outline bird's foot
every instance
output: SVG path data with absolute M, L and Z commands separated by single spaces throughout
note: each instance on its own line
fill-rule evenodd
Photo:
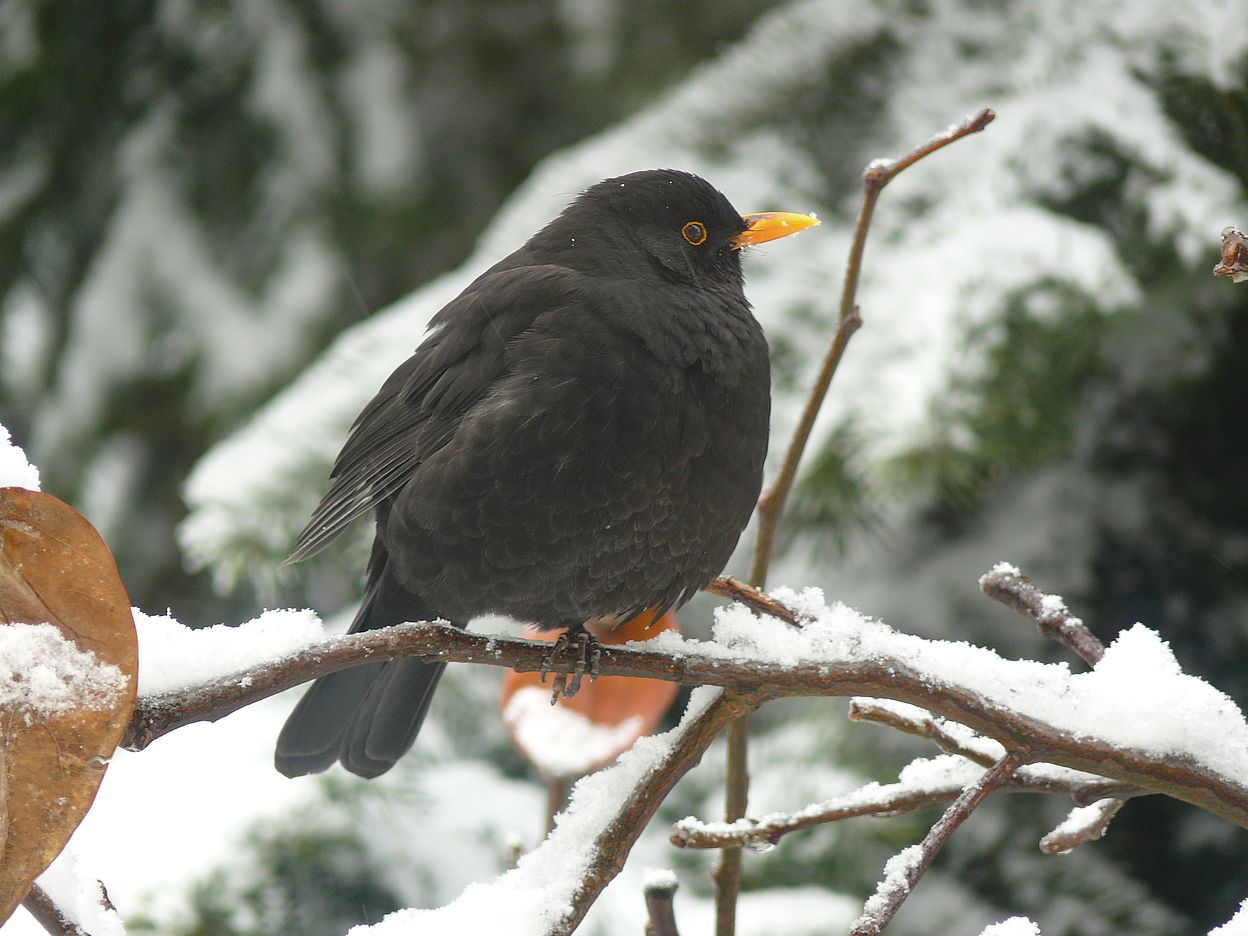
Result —
M 587 630 L 579 630 L 573 637 L 566 631 L 558 637 L 549 653 L 544 658 L 540 672 L 543 684 L 548 670 L 561 658 L 575 642 L 577 648 L 570 677 L 568 673 L 557 673 L 553 682 L 551 704 L 555 704 L 560 697 L 571 698 L 580 691 L 584 675 L 588 672 L 591 682 L 597 679 L 600 672 L 601 649 L 597 640 Z

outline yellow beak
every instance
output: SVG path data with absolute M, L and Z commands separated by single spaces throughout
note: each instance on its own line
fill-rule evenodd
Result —
M 811 215 L 786 212 L 759 212 L 742 215 L 747 224 L 747 228 L 731 240 L 735 248 L 760 244 L 797 233 L 820 224 L 819 220 Z

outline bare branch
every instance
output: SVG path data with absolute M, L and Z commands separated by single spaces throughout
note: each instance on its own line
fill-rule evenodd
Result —
M 981 590 L 988 596 L 1010 607 L 1033 620 L 1043 634 L 1066 646 L 1090 665 L 1095 665 L 1105 653 L 1104 645 L 1086 626 L 1081 619 L 1072 614 L 1061 597 L 1044 593 L 1014 567 L 1002 563 L 979 579 Z
M 673 874 L 664 878 L 649 881 L 643 886 L 648 918 L 645 930 L 645 936 L 679 936 L 675 917 L 673 901 L 679 885 Z
M 734 577 L 723 577 L 712 580 L 704 590 L 709 593 L 738 602 L 762 614 L 778 618 L 795 627 L 802 627 L 802 618 L 793 610 L 770 597 L 757 588 Z
M 953 126 L 898 160 L 875 160 L 863 172 L 863 196 L 848 257 L 840 302 L 838 325 L 797 424 L 775 481 L 757 503 L 758 529 L 749 578 L 753 585 L 761 589 L 766 583 L 778 526 L 816 419 L 850 340 L 864 323 L 856 299 L 865 248 L 876 201 L 885 186 L 901 172 L 942 147 L 985 128 L 996 116 L 992 109 L 984 108 L 961 124 Z M 745 814 L 748 786 L 748 722 L 728 726 L 729 762 L 725 790 L 726 818 L 730 821 Z M 736 896 L 740 888 L 741 851 L 732 848 L 725 851 L 715 872 L 717 935 L 734 936 Z
M 886 866 L 884 877 L 851 930 L 851 936 L 878 936 L 891 920 L 936 856 L 956 830 L 991 792 L 1003 784 L 1024 761 L 1025 755 L 1012 751 L 1004 756 L 975 783 L 967 787 L 949 807 L 920 844 L 906 849 L 891 859 Z
M 815 421 L 850 338 L 863 324 L 856 297 L 864 252 L 876 201 L 885 186 L 903 171 L 927 156 L 956 141 L 984 129 L 996 117 L 992 109 L 984 108 L 961 124 L 955 125 L 898 160 L 875 160 L 863 172 L 863 197 L 851 245 L 841 297 L 838 327 L 795 430 L 781 468 L 773 485 L 760 501 L 758 509 L 759 527 L 750 577 L 752 584 L 764 586 L 773 549 L 776 529 Z
M 1125 803 L 1125 798 L 1111 797 L 1083 807 L 1073 810 L 1066 820 L 1040 840 L 1039 846 L 1042 851 L 1048 854 L 1060 854 L 1068 852 L 1081 844 L 1103 837 L 1111 820 Z

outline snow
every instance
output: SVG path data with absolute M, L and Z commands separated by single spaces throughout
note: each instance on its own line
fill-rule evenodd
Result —
M 1043 847 L 1043 841 L 1052 840 L 1063 840 L 1104 822 L 1107 811 L 1115 811 L 1119 808 L 1120 800 L 1105 799 L 1089 805 L 1073 809 L 1063 821 L 1044 837 L 1041 848 L 1047 853 L 1067 853 L 1070 849 L 1059 852 L 1055 852 Z M 1108 828 L 1104 826 L 1094 838 L 1101 838 Z
M 129 679 L 118 667 L 98 659 L 92 651 L 81 649 L 64 636 L 60 628 L 48 623 L 6 623 L 0 626 L 0 710 L 19 712 L 28 725 L 65 714 L 76 708 L 103 709 L 111 706 L 129 685 Z
M 426 320 L 473 276 L 551 217 L 571 191 L 614 172 L 667 163 L 705 173 L 744 210 L 804 206 L 823 181 L 773 115 L 879 34 L 897 49 L 880 81 L 895 85 L 861 140 L 865 153 L 902 154 L 948 118 L 989 98 L 1001 116 L 993 127 L 932 157 L 891 184 L 877 211 L 860 297 L 866 322 L 810 443 L 815 450 L 836 427 L 854 421 L 867 443 L 856 457 L 868 476 L 927 435 L 951 373 L 975 374 L 985 342 L 967 342 L 971 330 L 990 324 L 1004 295 L 1050 275 L 1112 302 L 1130 300 L 1138 289 L 1105 230 L 1056 215 L 1042 205 L 1100 170 L 1082 139 L 1099 134 L 1140 164 L 1129 187 L 1152 236 L 1172 237 L 1188 257 L 1208 249 L 1209 232 L 1246 211 L 1233 179 L 1186 147 L 1148 83 L 1153 57 L 1177 48 L 1180 66 L 1233 89 L 1248 33 L 1234 28 L 1242 3 L 1021 4 L 984 17 L 957 3 L 935 4 L 921 17 L 896 16 L 865 1 L 792 3 L 765 17 L 747 38 L 632 120 L 544 161 L 491 225 L 465 265 L 349 331 L 298 380 L 199 465 L 187 488 L 190 514 L 181 532 L 191 558 L 226 583 L 242 574 L 269 575 L 304 520 L 350 421 L 384 378 L 418 341 Z M 216 411 L 247 399 L 301 358 L 304 336 L 339 296 L 330 284 L 338 272 L 314 234 L 283 252 L 266 296 L 252 297 L 230 278 L 167 175 L 160 114 L 132 133 L 116 212 L 74 307 L 63 368 L 65 386 L 31 421 L 51 446 L 81 431 L 111 386 L 151 367 L 176 367 L 194 344 L 205 350 L 193 373 L 198 400 Z M 720 617 L 722 645 L 675 640 L 670 648 L 801 661 L 859 659 L 879 649 L 939 680 L 969 679 L 994 701 L 1062 720 L 1074 732 L 1155 746 L 1178 756 L 1230 746 L 1222 765 L 1243 772 L 1243 718 L 1222 694 L 1181 672 L 1162 640 L 1147 630 L 1120 638 L 1119 659 L 1075 678 L 1064 667 L 1012 661 L 965 644 L 921 644 L 853 614 L 824 609 L 810 635 L 788 635 L 737 610 Z M 214 725 L 183 728 L 139 756 L 120 752 L 88 821 L 104 841 L 85 851 L 125 909 L 167 909 L 193 874 L 234 857 L 245 824 L 301 803 L 316 786 L 286 782 L 271 771 L 271 743 L 288 703 L 265 702 Z M 791 337 L 799 352 L 786 385 L 801 387 L 827 339 L 826 298 L 834 293 L 858 195 L 852 191 L 842 203 L 823 205 L 824 229 L 749 260 L 749 292 L 771 336 Z M 290 220 L 303 175 L 322 186 L 327 155 L 298 40 L 268 8 L 250 13 L 249 29 L 267 36 L 255 53 L 260 79 L 252 105 L 279 122 L 279 146 L 302 159 L 293 172 L 274 172 L 265 202 L 274 230 Z M 142 625 L 145 691 L 161 691 L 265 657 L 267 652 Z M 743 932 L 826 932 L 857 909 L 822 889 L 745 893 L 740 907 Z M 402 108 L 360 108 L 362 86 L 380 82 L 387 96 L 402 92 L 389 67 L 368 52 L 346 63 L 349 108 L 358 112 L 360 147 L 385 138 L 377 126 Z M 54 320 L 28 287 L 5 328 L 38 352 Z M 451 810 L 468 771 L 436 773 L 440 840 L 472 816 Z M 186 298 L 171 321 L 143 322 L 114 310 L 143 308 L 139 287 Z M 364 183 L 378 190 L 397 183 L 400 157 L 393 140 L 361 169 Z M 39 485 L 20 450 L 0 444 L 0 478 Z M 799 392 L 780 386 L 773 435 L 782 440 L 796 417 Z M 677 908 L 692 931 L 711 931 L 709 904 L 690 900 Z M 935 758 L 907 774 L 916 781 L 972 768 Z M 618 19 L 607 4 L 566 4 L 590 25 Z M 448 888 L 466 854 L 442 859 L 425 856 Z M 610 905 L 618 920 L 639 899 L 627 868 L 617 887 L 635 889 Z M 520 794 L 483 769 L 473 792 Z M 7 30 L 3 41 L 36 47 L 33 28 Z M 1008 920 L 989 931 L 1034 934 L 1035 925 Z M 198 34 L 189 6 L 162 17 L 185 16 L 188 42 Z M 288 647 L 316 638 L 295 620 Z M 148 356 L 146 336 L 167 331 L 172 335 Z M 5 351 L 32 369 L 39 353 Z M 185 803 L 229 804 L 229 809 L 185 809 Z M 491 814 L 472 834 L 506 820 Z M 107 479 L 124 476 L 114 455 Z
M 679 726 L 664 734 L 642 738 L 613 765 L 576 782 L 567 809 L 557 817 L 555 827 L 539 847 L 521 858 L 516 867 L 487 884 L 473 883 L 454 902 L 436 910 L 404 909 L 389 915 L 378 924 L 351 928 L 349 936 L 392 936 L 417 932 L 422 934 L 490 932 L 515 936 L 542 935 L 572 912 L 572 901 L 594 856 L 593 842 L 606 828 L 632 792 L 670 754 L 681 733 L 716 697 L 719 691 L 704 687 L 695 690 Z
M 777 589 L 771 595 L 812 620 L 799 629 L 736 605 L 715 609 L 714 642 L 697 641 L 665 631 L 645 646 L 675 653 L 698 653 L 727 660 L 756 660 L 785 666 L 866 663 L 908 669 L 938 692 L 943 685 L 970 690 L 990 704 L 1040 720 L 1075 737 L 1164 758 L 1182 757 L 1217 774 L 1248 783 L 1248 723 L 1231 698 L 1199 678 L 1183 673 L 1170 647 L 1157 633 L 1138 623 L 1120 634 L 1093 670 L 1072 675 L 1067 664 L 1004 659 L 994 651 L 963 642 L 931 640 L 901 633 L 840 603 L 825 604 L 821 589 Z
M 71 848 L 65 848 L 40 876 L 38 882 L 64 916 L 92 936 L 124 936 L 126 931 L 122 919 L 115 909 L 108 909 L 104 904 L 104 892 L 100 881 L 86 873 L 81 860 Z
M 648 868 L 643 872 L 642 879 L 643 890 L 658 889 L 664 890 L 675 889 L 678 885 L 678 878 L 673 870 L 666 868 Z
M 969 644 L 926 640 L 897 632 L 840 604 L 827 605 L 819 589 L 777 589 L 773 594 L 811 619 L 799 629 L 738 606 L 718 609 L 714 641 L 697 641 L 667 632 L 657 637 L 659 649 L 729 659 L 755 659 L 782 664 L 880 662 L 906 667 L 936 687 L 953 684 L 972 689 L 988 701 L 1054 725 L 1075 735 L 1170 757 L 1181 756 L 1234 778 L 1243 775 L 1248 735 L 1242 716 L 1226 697 L 1202 681 L 1184 674 L 1166 644 L 1141 624 L 1122 632 L 1093 672 L 1071 675 L 1066 665 L 1009 660 Z M 515 934 L 539 933 L 568 912 L 571 897 L 592 856 L 592 843 L 639 780 L 669 753 L 679 729 L 639 741 L 613 766 L 581 780 L 574 789 L 570 806 L 546 841 L 493 883 L 470 883 L 460 896 L 438 910 L 406 909 L 352 933 L 473 932 L 489 920 L 508 919 Z M 215 679 L 314 644 L 321 639 L 320 622 L 308 611 L 272 611 L 241 627 L 191 631 L 169 618 L 136 614 L 146 671 L 161 681 L 143 683 L 144 694 L 166 691 L 196 681 Z M 75 837 L 84 868 L 103 869 L 109 836 L 91 826 L 120 822 L 123 812 L 140 809 L 137 801 L 118 809 L 119 797 L 143 798 L 159 783 L 180 789 L 167 771 L 188 769 L 188 760 L 216 765 L 210 774 L 239 769 L 234 750 L 204 741 L 218 726 L 189 726 L 158 742 L 140 756 L 117 752 L 99 802 Z M 249 801 L 233 830 L 271 804 L 302 800 L 309 787 L 284 781 L 270 769 L 271 741 L 284 708 L 267 701 L 228 718 L 224 724 L 264 720 L 263 730 L 252 728 L 247 745 L 264 748 L 237 780 Z M 901 772 L 897 789 L 959 788 L 977 779 L 983 769 L 955 755 L 913 761 Z M 226 845 L 219 829 L 187 829 L 181 820 L 183 839 L 217 843 L 187 860 L 199 865 Z M 440 800 L 452 801 L 468 788 L 490 789 L 497 780 L 457 778 L 452 771 Z M 893 886 L 915 856 L 909 849 L 887 867 L 886 880 Z M 696 689 L 681 726 L 704 707 L 716 690 Z M 864 801 L 889 789 L 870 783 L 839 799 Z M 437 838 L 443 855 L 465 817 L 459 815 Z M 233 802 L 230 783 L 203 795 L 215 801 Z M 156 827 L 169 819 L 157 802 L 146 813 Z M 211 823 L 220 811 L 206 810 L 190 825 Z M 172 747 L 180 752 L 170 759 L 151 753 Z M 921 718 L 922 710 L 897 706 L 899 712 Z M 474 863 L 468 854 L 445 866 Z M 120 892 L 137 900 L 132 883 Z M 9 655 L 23 669 L 29 658 Z M 140 838 L 163 834 L 148 828 Z
M 278 660 L 325 638 L 321 620 L 310 610 L 268 610 L 258 617 L 238 626 L 219 625 L 197 629 L 187 628 L 168 614 L 153 617 L 136 608 L 133 611 L 140 649 L 139 695 L 156 695 L 210 682 L 258 665 Z
M 1211 931 L 1208 936 L 1248 936 L 1248 899 L 1245 899 L 1233 917 L 1224 924 Z
M 876 890 L 865 903 L 860 921 L 864 921 L 877 917 L 902 893 L 909 889 L 911 875 L 922 864 L 923 850 L 919 845 L 910 845 L 889 858 L 884 867 L 884 876 L 877 886 Z
M 8 429 L 0 423 L 0 487 L 20 487 L 35 491 L 40 490 L 39 470 L 28 462 L 24 450 L 13 443 Z
M 628 747 L 640 731 L 644 720 L 639 716 L 632 716 L 617 724 L 600 724 L 569 708 L 550 704 L 551 692 L 543 688 L 526 687 L 517 691 L 510 700 L 503 714 L 504 720 L 513 733 L 517 742 L 544 776 L 563 778 L 578 777 L 612 758 L 620 751 Z
M 1016 916 L 988 926 L 981 932 L 981 936 L 1042 936 L 1038 925 L 1026 917 Z

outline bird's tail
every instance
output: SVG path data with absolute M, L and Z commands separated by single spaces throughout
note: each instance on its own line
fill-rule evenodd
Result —
M 426 663 L 411 657 L 360 665 L 316 680 L 292 712 L 277 739 L 275 767 L 289 778 L 325 770 L 337 759 L 349 771 L 365 778 L 376 777 L 391 768 L 412 746 L 425 717 L 435 689 L 445 667 L 445 663 Z M 369 563 L 369 577 L 364 599 L 349 632 L 355 633 L 409 621 L 428 620 L 433 616 L 424 600 L 398 583 L 387 568 L 387 557 L 379 536 Z

